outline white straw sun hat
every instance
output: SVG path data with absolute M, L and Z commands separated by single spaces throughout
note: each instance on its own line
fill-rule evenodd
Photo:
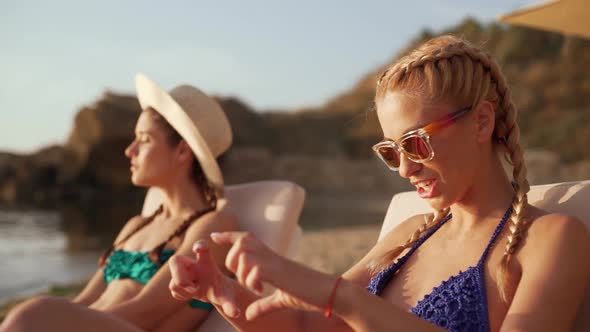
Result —
M 232 131 L 228 119 L 219 104 L 210 97 L 195 87 L 187 85 L 181 85 L 174 88 L 169 93 L 160 88 L 157 84 L 139 72 L 135 79 L 138 99 L 142 109 L 152 108 L 160 114 L 179 134 L 187 143 L 192 150 L 200 165 L 210 185 L 215 191 L 219 198 L 223 197 L 224 180 L 216 158 L 228 149 L 232 142 Z

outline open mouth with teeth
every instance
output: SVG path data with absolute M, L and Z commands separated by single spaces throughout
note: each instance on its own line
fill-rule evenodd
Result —
M 418 183 L 415 185 L 417 189 L 419 196 L 423 198 L 429 198 L 435 195 L 436 191 L 436 181 L 434 180 L 430 180 L 426 181 L 422 181 Z

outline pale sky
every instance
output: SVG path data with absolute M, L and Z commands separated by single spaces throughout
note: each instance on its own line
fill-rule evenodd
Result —
M 133 77 L 136 72 L 143 72 L 167 89 L 183 83 L 192 84 L 211 94 L 236 96 L 260 111 L 279 108 L 287 110 L 319 105 L 350 88 L 368 72 L 391 60 L 394 54 L 425 28 L 437 31 L 455 25 L 469 15 L 487 23 L 502 14 L 541 2 L 537 0 L 424 0 L 404 1 L 382 0 L 299 0 L 295 1 L 263 0 L 170 1 L 126 0 L 77 1 L 57 0 L 50 1 L 0 0 L 0 151 L 28 153 L 50 144 L 63 144 L 70 130 L 74 116 L 81 106 L 93 103 L 108 89 L 119 92 L 134 93 Z

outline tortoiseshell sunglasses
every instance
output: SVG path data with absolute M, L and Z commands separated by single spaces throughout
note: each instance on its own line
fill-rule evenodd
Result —
M 431 145 L 430 140 L 431 135 L 455 123 L 462 116 L 471 110 L 470 106 L 455 112 L 451 113 L 440 119 L 423 127 L 406 133 L 398 139 L 399 144 L 392 140 L 386 140 L 375 144 L 372 148 L 379 158 L 386 164 L 388 168 L 394 171 L 398 171 L 400 164 L 400 153 L 404 153 L 409 160 L 418 163 L 423 163 L 432 160 L 434 156 L 434 152 Z

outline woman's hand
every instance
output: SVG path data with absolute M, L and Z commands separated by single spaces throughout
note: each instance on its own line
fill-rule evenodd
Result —
M 320 311 L 326 306 L 331 288 L 334 283 L 335 277 L 310 269 L 277 254 L 252 235 L 248 233 L 234 232 L 227 232 L 223 233 L 212 233 L 211 237 L 216 244 L 233 244 L 225 260 L 226 268 L 235 274 L 238 282 L 242 285 L 260 294 L 263 292 L 263 282 L 270 283 L 278 289 L 269 296 L 262 298 L 251 303 L 246 310 L 245 317 L 249 320 L 277 310 L 288 308 L 316 311 Z
M 194 299 L 205 302 L 209 302 L 222 308 L 226 315 L 232 317 L 236 317 L 240 314 L 240 310 L 236 304 L 230 279 L 222 273 L 212 258 L 210 250 L 210 245 L 207 240 L 196 241 L 193 247 L 193 251 L 195 254 L 195 259 L 180 255 L 172 257 L 169 262 L 172 278 L 169 285 L 170 292 L 175 299 L 182 301 L 187 301 Z

